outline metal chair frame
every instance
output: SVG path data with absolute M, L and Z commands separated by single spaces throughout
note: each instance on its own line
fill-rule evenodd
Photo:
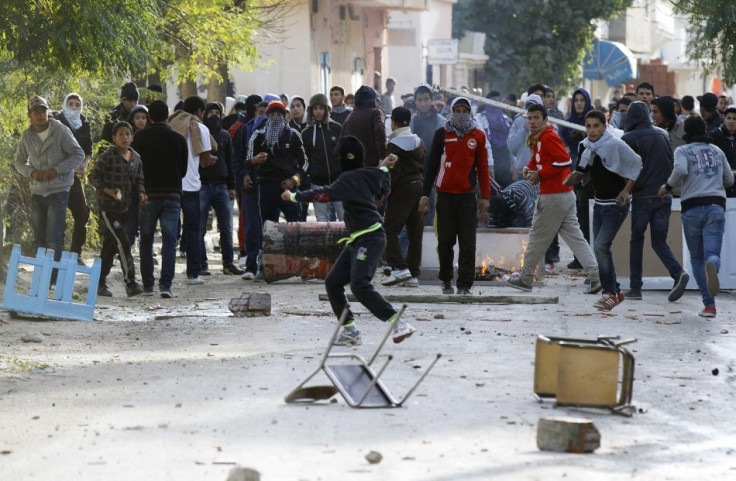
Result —
M 343 312 L 330 340 L 320 363 L 316 370 L 286 396 L 285 401 L 290 404 L 307 403 L 313 403 L 330 399 L 339 392 L 350 406 L 354 408 L 397 408 L 402 406 L 432 369 L 441 356 L 439 353 L 434 360 L 404 396 L 400 400 L 394 397 L 380 378 L 393 358 L 392 354 L 388 356 L 385 363 L 375 372 L 373 366 L 393 329 L 393 324 L 390 323 L 382 340 L 368 362 L 360 355 L 349 353 L 330 354 L 334 343 L 346 318 L 348 312 L 347 307 Z M 303 386 L 321 371 L 324 372 L 333 385 Z M 332 359 L 348 359 L 358 362 L 354 363 L 327 364 Z M 397 322 L 401 317 L 407 305 L 403 305 L 399 311 Z

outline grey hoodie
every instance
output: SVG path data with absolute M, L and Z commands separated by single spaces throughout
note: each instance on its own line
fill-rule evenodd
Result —
M 58 174 L 53 180 L 41 182 L 31 179 L 31 194 L 45 196 L 61 192 L 68 191 L 74 182 L 74 169 L 83 162 L 85 155 L 69 129 L 60 122 L 54 119 L 49 119 L 49 135 L 43 143 L 32 126 L 25 130 L 22 134 L 14 162 L 15 168 L 24 176 L 30 178 L 33 170 L 46 170 L 53 167 Z
M 674 154 L 674 167 L 667 181 L 668 186 L 677 187 L 682 183 L 681 199 L 683 212 L 691 206 L 703 204 L 697 199 L 703 199 L 710 203 L 721 203 L 725 205 L 726 193 L 724 188 L 734 184 L 734 176 L 724 153 L 716 146 L 708 143 L 698 142 L 693 142 L 677 148 Z

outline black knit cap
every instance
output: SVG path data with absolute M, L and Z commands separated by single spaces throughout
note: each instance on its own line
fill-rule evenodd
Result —
M 356 107 L 376 107 L 376 92 L 373 88 L 366 85 L 362 85 L 355 93 L 354 103 Z
M 343 172 L 350 170 L 361 168 L 364 166 L 364 147 L 360 140 L 354 136 L 345 136 L 338 140 L 337 150 L 338 156 L 341 166 Z
M 132 82 L 128 82 L 122 86 L 121 91 L 120 98 L 124 100 L 139 100 L 139 92 L 136 84 Z
M 412 115 L 410 110 L 404 107 L 397 107 L 392 110 L 391 115 L 391 120 L 396 122 L 400 126 L 408 126 L 411 120 Z

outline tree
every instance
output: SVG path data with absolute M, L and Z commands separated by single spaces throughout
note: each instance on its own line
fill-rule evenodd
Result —
M 459 0 L 453 9 L 453 36 L 460 39 L 466 31 L 486 32 L 485 50 L 489 58 L 485 68 L 489 82 L 494 89 L 510 92 L 523 92 L 532 84 L 542 82 L 564 92 L 580 79 L 580 67 L 586 50 L 590 49 L 596 27 L 594 20 L 611 18 L 621 13 L 631 4 L 633 0 L 600 0 L 588 2 L 570 2 L 566 0 L 549 0 L 534 2 L 524 2 L 517 0 Z
M 59 109 L 65 94 L 77 91 L 85 98 L 85 115 L 92 120 L 93 131 L 100 131 L 105 114 L 117 101 L 120 86 L 129 78 L 142 78 L 155 73 L 163 79 L 174 78 L 187 82 L 197 78 L 223 80 L 229 66 L 248 68 L 258 64 L 257 46 L 261 39 L 278 32 L 272 29 L 274 17 L 288 14 L 294 3 L 284 0 L 5 0 L 0 11 L 0 112 L 0 197 L 5 203 L 14 198 L 12 208 L 6 208 L 4 222 L 13 227 L 12 241 L 26 242 L 28 238 L 28 181 L 19 178 L 12 165 L 19 135 L 28 125 L 25 102 L 31 95 L 39 94 L 47 98 L 52 109 Z
M 726 84 L 736 84 L 736 4 L 731 0 L 673 0 L 674 9 L 676 13 L 687 15 L 690 22 L 688 48 L 688 54 L 690 58 L 699 62 L 707 74 L 713 73 L 722 76 Z

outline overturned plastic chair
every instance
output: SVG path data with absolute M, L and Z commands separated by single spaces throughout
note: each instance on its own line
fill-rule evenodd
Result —
M 619 336 L 600 336 L 595 340 L 548 337 L 540 334 L 536 343 L 534 385 L 534 394 L 540 402 L 545 398 L 554 398 L 557 406 L 566 406 L 609 409 L 613 413 L 629 416 L 636 410 L 631 404 L 634 373 L 634 356 L 622 346 L 637 341 L 634 339 L 619 341 Z
M 10 256 L 2 307 L 13 315 L 19 313 L 51 318 L 86 321 L 91 321 L 93 318 L 97 295 L 101 265 L 100 259 L 96 259 L 91 267 L 77 264 L 77 253 L 62 251 L 59 262 L 54 260 L 54 250 L 38 248 L 36 257 L 21 256 L 21 245 L 14 245 Z M 30 289 L 26 291 L 18 286 L 20 265 L 31 265 L 33 272 Z M 86 300 L 78 301 L 74 292 L 74 284 L 78 273 L 88 280 L 88 289 Z M 51 284 L 52 274 L 55 269 L 57 273 L 55 288 Z
M 291 392 L 285 399 L 286 403 L 296 404 L 301 403 L 312 403 L 328 400 L 339 392 L 350 406 L 356 408 L 396 408 L 402 406 L 432 369 L 442 354 L 438 354 L 429 366 L 404 396 L 399 400 L 393 397 L 380 378 L 393 358 L 390 354 L 385 363 L 377 372 L 372 368 L 373 364 L 392 331 L 394 325 L 389 323 L 388 330 L 368 363 L 358 354 L 331 354 L 332 347 L 346 318 L 348 312 L 347 307 L 343 312 L 336 328 L 330 340 L 325 353 L 317 369 Z M 303 387 L 310 380 L 321 370 L 322 369 L 333 384 Z M 336 359 L 347 359 L 358 362 L 350 363 L 327 363 Z M 397 322 L 407 306 L 403 305 L 398 314 Z

